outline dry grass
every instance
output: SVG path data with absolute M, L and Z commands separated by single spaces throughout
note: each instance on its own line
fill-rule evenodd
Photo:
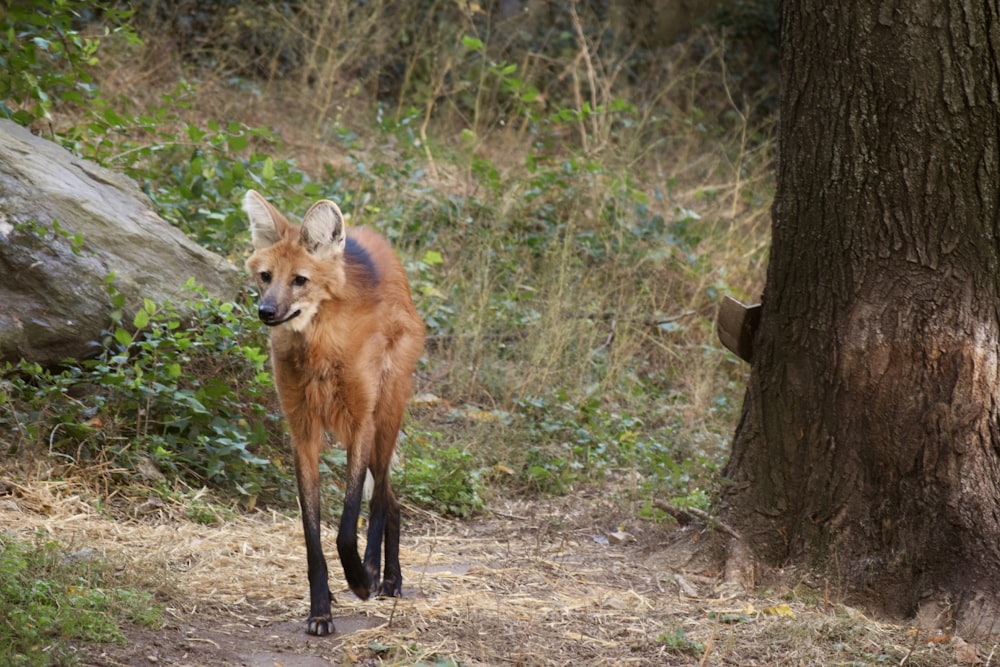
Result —
M 544 502 L 502 501 L 487 518 L 462 523 L 410 511 L 400 556 L 404 567 L 404 599 L 361 602 L 346 591 L 334 562 L 331 571 L 342 628 L 358 628 L 322 642 L 306 641 L 301 622 L 307 611 L 304 549 L 297 519 L 277 514 L 253 513 L 211 527 L 184 521 L 181 506 L 136 503 L 130 517 L 112 517 L 98 507 L 99 498 L 79 480 L 16 481 L 6 478 L 9 495 L 0 500 L 0 519 L 8 533 L 30 540 L 42 535 L 72 551 L 86 548 L 120 567 L 121 577 L 155 587 L 168 615 L 168 629 L 156 635 L 170 637 L 170 628 L 182 628 L 189 643 L 203 637 L 234 663 L 259 652 L 284 651 L 286 665 L 298 664 L 288 656 L 318 656 L 337 664 L 369 664 L 374 650 L 382 664 L 429 664 L 520 665 L 952 665 L 968 654 L 969 646 L 957 638 L 926 635 L 908 627 L 884 623 L 823 599 L 821 591 L 761 591 L 751 594 L 726 586 L 708 562 L 691 558 L 696 532 L 676 532 L 660 526 L 629 521 L 626 528 L 633 538 L 622 544 L 607 543 L 612 509 L 601 498 L 587 497 Z M 234 648 L 221 644 L 226 628 L 253 626 L 258 629 Z M 152 649 L 133 637 L 127 654 L 144 655 Z M 979 646 L 980 664 L 989 665 L 995 647 Z M 186 664 L 184 656 L 162 653 L 163 664 Z

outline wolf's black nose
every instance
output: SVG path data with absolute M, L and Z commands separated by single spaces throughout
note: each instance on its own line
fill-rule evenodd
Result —
M 260 305 L 258 309 L 258 315 L 261 321 L 265 323 L 268 323 L 274 320 L 276 316 L 276 309 L 270 305 Z

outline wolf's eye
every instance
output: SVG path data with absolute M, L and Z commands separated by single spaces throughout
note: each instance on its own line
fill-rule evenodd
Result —
M 300 287 L 306 284 L 308 280 L 305 276 L 297 275 L 292 280 L 293 286 Z
M 272 276 L 271 272 L 267 271 L 262 271 L 259 275 L 261 282 L 268 284 L 271 282 Z

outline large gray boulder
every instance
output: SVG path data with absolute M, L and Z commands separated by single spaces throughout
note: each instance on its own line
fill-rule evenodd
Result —
M 161 219 L 133 180 L 75 156 L 53 142 L 38 137 L 13 122 L 0 119 L 0 360 L 13 361 L 23 358 L 51 366 L 67 358 L 94 356 L 102 331 L 109 329 L 112 308 L 104 279 L 114 271 L 114 286 L 126 296 L 126 311 L 134 312 L 144 298 L 178 304 L 191 295 L 183 286 L 192 277 L 212 295 L 224 299 L 234 298 L 242 281 L 241 272 L 228 261 L 192 242 L 180 231 Z

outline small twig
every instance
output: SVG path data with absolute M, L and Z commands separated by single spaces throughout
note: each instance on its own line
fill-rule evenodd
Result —
M 626 322 L 651 326 L 658 326 L 682 320 L 700 313 L 696 310 L 687 310 L 675 314 L 662 317 L 634 317 L 622 318 L 614 311 L 576 316 L 594 320 L 614 320 L 621 319 Z
M 427 129 L 431 120 L 435 102 L 444 85 L 444 81 L 451 69 L 451 63 L 446 63 L 444 70 L 433 83 L 433 88 L 428 95 L 424 115 L 423 121 L 419 129 L 419 134 L 422 147 L 424 151 L 432 178 L 436 181 L 438 180 L 438 172 L 434 158 L 430 148 L 427 136 Z
M 694 507 L 679 508 L 660 500 L 653 500 L 654 506 L 666 512 L 672 516 L 682 525 L 686 525 L 692 522 L 693 519 L 698 519 L 710 527 L 721 532 L 725 533 L 738 540 L 742 539 L 741 534 L 726 523 L 702 510 Z
M 199 642 L 206 643 L 210 644 L 216 648 L 220 648 L 218 643 L 213 640 L 209 638 L 195 637 L 187 637 L 186 640 L 190 642 Z
M 898 664 L 898 667 L 903 667 L 909 660 L 917 646 L 919 641 L 920 632 L 919 628 L 914 628 L 914 640 L 905 656 L 901 660 Z
M 696 315 L 698 311 L 690 310 L 675 315 L 664 318 L 658 318 L 654 320 L 648 320 L 647 323 L 659 326 L 666 324 L 671 323 Z
M 697 590 L 679 573 L 675 573 L 674 578 L 683 593 L 690 598 L 696 599 L 700 597 Z
M 421 515 L 436 522 L 445 523 L 445 524 L 454 523 L 454 521 L 436 512 L 422 508 L 406 502 L 400 501 L 401 508 L 408 513 L 411 513 L 417 515 Z
M 393 604 L 391 609 L 389 618 L 387 622 L 387 627 L 392 629 L 392 625 L 394 617 L 399 601 L 402 598 L 399 596 L 393 596 Z
M 723 89 L 730 105 L 741 120 L 741 132 L 738 157 L 735 171 L 736 183 L 734 187 L 730 214 L 731 218 L 735 219 L 740 198 L 741 182 L 741 170 L 746 151 L 747 139 L 747 115 L 736 104 L 732 96 L 728 83 L 728 76 L 725 58 L 720 56 L 719 60 L 722 71 L 721 80 Z M 721 51 L 726 51 L 723 43 Z
M 488 511 L 498 516 L 514 520 L 524 521 L 528 520 L 527 517 L 512 514 L 504 512 L 491 508 L 487 508 Z
M 700 667 L 704 667 L 709 664 L 708 661 L 712 651 L 719 627 L 719 622 L 717 617 L 713 626 L 711 635 L 705 644 L 705 650 L 699 664 Z
M 427 556 L 422 569 L 421 569 L 419 579 L 417 583 L 417 588 L 420 592 L 422 594 L 426 595 L 424 584 L 425 577 L 430 566 L 432 557 L 436 550 L 437 542 L 437 526 L 433 525 L 433 534 L 429 542 Z M 393 614 L 395 610 L 395 606 L 394 604 Z M 390 618 L 390 624 L 392 619 Z
M 654 500 L 654 506 L 664 511 L 674 518 L 680 526 L 688 526 L 693 520 L 693 515 L 683 509 L 674 506 L 659 500 Z
M 576 7 L 578 1 L 574 0 L 570 5 L 571 18 L 578 38 L 580 42 L 580 54 L 586 66 L 590 95 L 591 112 L 590 117 L 592 134 L 596 137 L 598 133 L 597 120 L 597 108 L 598 110 L 596 75 L 590 55 L 589 48 Z M 587 150 L 586 131 L 581 128 L 581 133 L 584 139 L 584 149 Z M 579 104 L 579 92 L 578 97 L 578 107 L 582 113 L 582 104 Z
M 691 513 L 712 527 L 720 531 L 725 533 L 738 540 L 742 539 L 740 533 L 726 523 L 702 510 L 697 508 L 692 507 L 688 508 Z
M 77 461 L 70 455 L 60 452 L 53 451 L 55 435 L 62 423 L 58 423 L 51 429 L 49 440 L 49 456 L 58 456 L 63 457 L 74 463 Z
M 610 346 L 614 339 L 617 320 L 616 318 L 612 317 L 610 324 L 610 331 L 607 337 L 599 346 L 592 350 L 591 355 L 595 354 L 599 351 Z
M 485 332 L 478 335 L 479 339 L 504 342 L 510 342 L 524 339 L 528 334 L 528 330 L 524 329 L 520 329 L 512 332 Z M 471 338 L 470 334 L 432 334 L 426 336 L 426 340 L 434 343 L 447 342 L 463 338 Z

